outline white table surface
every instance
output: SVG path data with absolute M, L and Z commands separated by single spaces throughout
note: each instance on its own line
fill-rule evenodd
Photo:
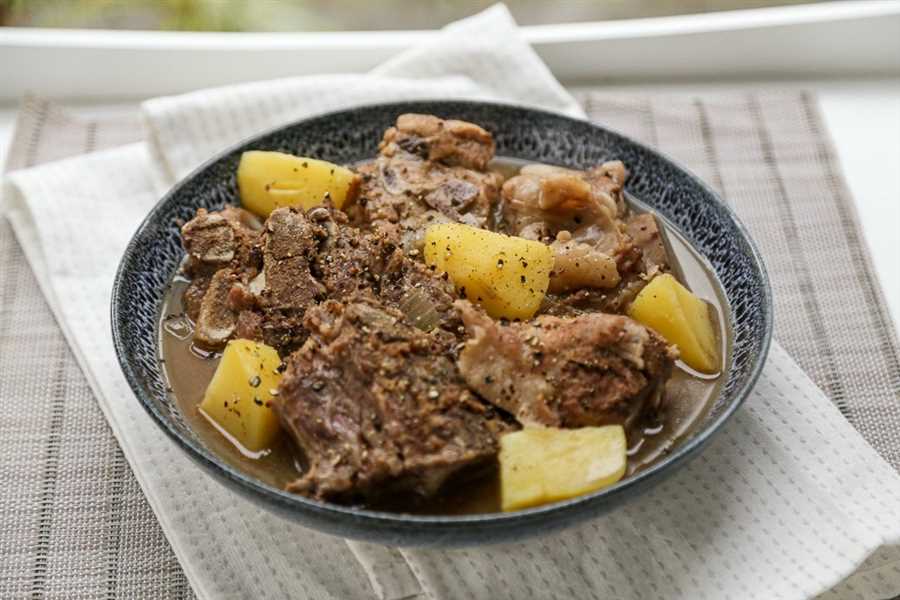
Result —
M 844 175 L 853 194 L 863 228 L 896 327 L 900 322 L 900 78 L 884 79 L 788 81 L 739 81 L 719 83 L 636 84 L 610 86 L 611 90 L 655 90 L 685 93 L 758 87 L 803 88 L 817 92 L 825 121 L 841 161 Z M 17 112 L 17 106 L 0 106 L 0 164 L 4 163 Z M 134 102 L 115 105 L 80 103 L 70 105 L 75 112 L 83 114 L 133 109 Z

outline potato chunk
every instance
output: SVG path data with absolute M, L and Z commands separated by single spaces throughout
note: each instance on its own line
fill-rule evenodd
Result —
M 276 389 L 281 379 L 280 368 L 281 360 L 276 350 L 264 344 L 242 339 L 228 341 L 219 364 L 207 389 L 200 407 L 201 412 L 245 449 L 251 452 L 257 452 L 270 448 L 280 430 L 278 418 L 272 407 L 272 390 Z
M 704 373 L 716 373 L 719 369 L 719 351 L 709 305 L 685 288 L 671 274 L 662 274 L 654 278 L 638 295 L 629 308 L 628 313 L 631 317 L 661 334 L 668 342 L 677 346 L 680 352 L 681 358 L 688 366 Z
M 501 480 L 501 506 L 503 511 L 510 511 L 558 501 L 595 491 L 613 484 L 624 476 L 627 464 L 625 432 L 621 424 L 577 429 L 528 428 L 501 436 L 499 457 Z
M 542 243 L 492 232 L 463 224 L 446 223 L 430 226 L 425 235 L 424 255 L 426 263 L 438 271 L 447 273 L 455 285 L 466 298 L 481 305 L 493 318 L 528 319 L 537 311 L 547 290 L 554 259 L 552 250 Z
M 237 179 L 242 206 L 263 217 L 267 217 L 273 210 L 280 207 L 297 206 L 307 210 L 323 203 L 327 195 L 336 208 L 341 208 L 349 201 L 353 201 L 358 192 L 360 179 L 358 175 L 349 169 L 329 162 L 277 152 L 259 151 L 243 152 L 237 171 Z

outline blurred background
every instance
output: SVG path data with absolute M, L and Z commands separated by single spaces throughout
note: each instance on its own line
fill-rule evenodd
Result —
M 474 13 L 493 4 L 495 0 L 285 0 L 0 0 L 0 25 L 26 27 L 91 28 L 139 30 L 228 31 L 327 31 L 431 29 Z M 506 4 L 521 25 L 594 21 L 693 14 L 739 9 L 814 3 L 809 0 L 571 0 L 563 2 L 549 2 L 545 0 L 507 0 Z

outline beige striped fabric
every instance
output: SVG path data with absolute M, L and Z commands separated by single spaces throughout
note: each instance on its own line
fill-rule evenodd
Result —
M 188 582 L 111 431 L 46 302 L 6 219 L 0 220 L 0 482 L 0 598 L 153 598 L 178 600 L 195 597 Z M 28 97 L 21 108 L 6 167 L 8 171 L 134 141 L 143 134 L 136 113 L 130 117 L 98 120 L 80 120 L 43 100 Z
M 655 146 L 684 163 L 719 190 L 747 224 L 761 248 L 772 278 L 776 305 L 776 337 L 863 436 L 894 466 L 900 469 L 900 365 L 896 331 L 890 322 L 858 225 L 856 214 L 812 96 L 801 93 L 760 93 L 695 97 L 608 93 L 586 90 L 577 95 L 591 118 Z M 0 226 L 0 429 L 0 590 L 0 597 L 190 597 L 192 592 L 55 323 L 5 221 Z M 44 101 L 31 99 L 24 103 L 6 168 L 20 168 L 139 139 L 141 131 L 136 117 L 89 121 L 74 118 Z

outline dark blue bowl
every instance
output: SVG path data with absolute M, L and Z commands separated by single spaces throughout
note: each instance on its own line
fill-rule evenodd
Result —
M 112 298 L 112 330 L 118 359 L 133 392 L 153 419 L 188 455 L 228 487 L 264 507 L 310 527 L 333 534 L 392 545 L 467 545 L 517 539 L 567 526 L 609 510 L 662 480 L 699 452 L 743 402 L 762 369 L 770 341 L 773 321 L 770 285 L 760 256 L 742 223 L 705 183 L 660 153 L 595 124 L 527 108 L 475 102 L 437 101 L 385 104 L 342 111 L 300 121 L 250 139 L 212 159 L 174 187 L 152 210 L 129 243 L 116 275 Z M 567 501 L 512 513 L 459 516 L 420 516 L 364 510 L 315 501 L 277 489 L 238 471 L 209 450 L 181 414 L 168 390 L 159 362 L 158 320 L 167 288 L 183 257 L 178 224 L 192 217 L 198 207 L 217 209 L 226 203 L 237 203 L 235 172 L 241 153 L 250 149 L 277 150 L 346 164 L 374 156 L 383 131 L 405 112 L 427 113 L 479 123 L 495 136 L 498 155 L 585 169 L 605 160 L 621 159 L 632 173 L 626 190 L 661 213 L 708 259 L 720 281 L 731 307 L 732 363 L 722 390 L 700 427 L 657 464 L 607 489 Z

